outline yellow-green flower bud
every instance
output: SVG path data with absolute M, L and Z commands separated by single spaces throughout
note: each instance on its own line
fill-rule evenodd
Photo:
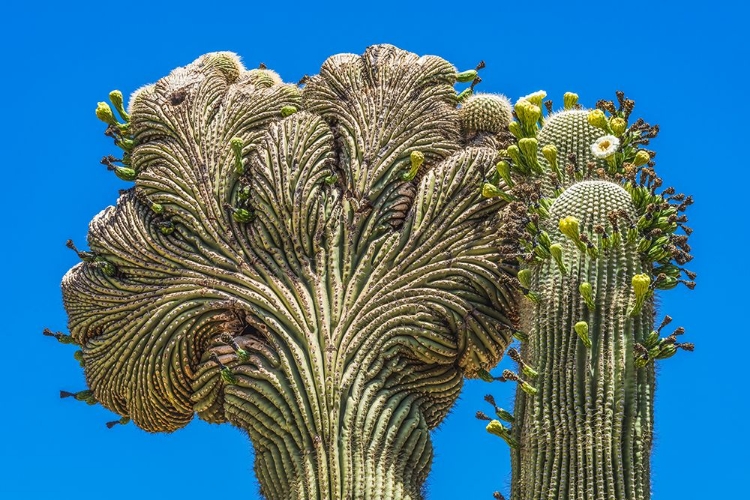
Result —
M 111 108 L 107 103 L 103 102 L 98 102 L 96 110 L 96 115 L 100 120 L 109 125 L 118 126 L 118 123 Z
M 420 167 L 423 163 L 425 158 L 423 153 L 419 151 L 412 151 L 410 155 L 410 170 L 406 172 L 401 175 L 401 179 L 405 181 L 409 181 L 413 180 L 416 176 Z
M 652 331 L 646 338 L 644 342 L 644 346 L 646 349 L 650 349 L 656 346 L 659 340 L 659 333 L 656 331 Z
M 650 288 L 651 280 L 650 276 L 646 274 L 636 274 L 632 279 L 632 284 L 634 295 L 634 304 L 629 314 L 632 316 L 639 314 L 646 298 L 651 292 Z
M 553 171 L 559 171 L 557 160 L 557 147 L 553 144 L 549 144 L 542 147 L 542 154 L 549 164 Z
M 513 182 L 510 174 L 511 172 L 510 164 L 506 161 L 502 160 L 496 164 L 496 170 L 497 172 L 503 180 L 507 187 L 514 187 L 514 182 Z
M 639 150 L 636 154 L 634 159 L 632 163 L 636 167 L 644 165 L 648 163 L 651 159 L 649 154 L 644 150 Z
M 150 208 L 154 213 L 159 214 L 163 213 L 163 207 L 161 204 L 157 203 L 152 203 Z
M 587 251 L 586 245 L 581 241 L 580 236 L 579 223 L 578 219 L 572 216 L 568 216 L 559 220 L 559 228 L 562 234 L 563 234 L 573 241 L 579 249 L 583 252 Z
M 484 182 L 482 186 L 481 193 L 483 197 L 488 198 L 499 197 L 504 200 L 508 202 L 512 201 L 512 197 L 506 193 L 498 187 L 488 182 Z
M 515 121 L 511 121 L 508 126 L 508 130 L 517 138 L 522 138 L 523 136 L 523 131 L 522 127 L 519 122 Z
M 537 106 L 541 109 L 543 99 L 547 96 L 546 92 L 542 90 L 538 91 L 523 97 L 520 99 L 524 99 Z
M 566 92 L 563 97 L 564 107 L 565 110 L 573 109 L 577 105 L 579 97 L 578 94 L 570 92 Z
M 511 436 L 510 430 L 504 426 L 499 420 L 493 420 L 486 426 L 486 430 L 490 433 L 499 437 L 506 441 L 509 446 L 513 448 L 517 447 L 517 443 Z
M 512 145 L 507 148 L 507 154 L 511 159 L 515 165 L 519 167 L 523 167 L 525 165 L 522 161 L 521 152 L 518 146 Z
M 338 178 L 339 177 L 335 174 L 333 174 L 324 178 L 324 182 L 329 185 L 334 185 L 336 182 Z
M 549 246 L 549 250 L 558 267 L 558 268 L 562 275 L 566 275 L 568 271 L 563 261 L 562 254 L 563 248 L 559 243 L 555 243 Z
M 589 337 L 589 327 L 586 321 L 581 321 L 574 324 L 574 329 L 576 333 L 582 341 L 586 348 L 592 348 L 592 343 Z
M 514 108 L 519 119 L 527 132 L 533 130 L 541 115 L 541 107 L 536 105 L 525 99 L 521 99 L 515 104 Z
M 513 338 L 519 341 L 520 342 L 528 342 L 528 336 L 527 334 L 523 332 L 518 330 L 514 330 L 512 334 Z
M 75 351 L 73 356 L 78 362 L 80 367 L 85 367 L 84 359 L 83 356 L 83 352 L 80 350 L 76 350 L 78 351 Z
M 528 269 L 523 269 L 518 272 L 517 276 L 519 281 L 524 288 L 530 288 L 531 284 L 531 278 L 532 272 Z
M 627 128 L 627 122 L 625 119 L 618 117 L 614 117 L 610 119 L 610 125 L 612 133 L 616 136 L 619 137 L 624 133 Z
M 525 164 L 529 166 L 538 173 L 543 172 L 537 160 L 538 141 L 534 138 L 523 138 L 518 141 L 518 146 L 523 156 Z
M 124 105 L 123 95 L 121 91 L 117 90 L 114 90 L 109 93 L 109 98 L 112 104 L 115 108 L 122 119 L 126 122 L 130 121 L 130 116 L 126 111 Z
M 585 302 L 589 310 L 593 311 L 595 308 L 595 304 L 593 300 L 593 291 L 592 286 L 589 282 L 584 282 L 579 285 L 579 291 Z
M 286 105 L 281 108 L 281 113 L 282 117 L 287 117 L 297 112 L 297 108 L 294 106 L 290 105 Z
M 589 123 L 593 126 L 604 130 L 609 132 L 609 125 L 605 115 L 603 111 L 599 109 L 594 109 L 589 112 L 587 118 Z

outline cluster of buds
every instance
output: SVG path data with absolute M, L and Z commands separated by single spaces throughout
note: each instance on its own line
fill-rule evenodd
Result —
M 212 351 L 210 358 L 219 368 L 221 377 L 224 382 L 229 385 L 235 385 L 238 381 L 236 377 L 229 367 L 223 364 L 216 353 Z
M 660 337 L 662 329 L 672 321 L 671 317 L 667 315 L 656 330 L 652 331 L 644 340 L 643 343 L 638 343 L 634 345 L 635 357 L 635 364 L 637 368 L 645 367 L 648 363 L 658 359 L 665 359 L 674 355 L 680 349 L 692 352 L 694 349 L 694 344 L 689 342 L 678 342 L 678 336 L 684 334 L 684 327 L 677 327 L 671 334 L 665 337 Z
M 137 173 L 131 167 L 130 156 L 135 145 L 135 140 L 130 127 L 130 116 L 125 109 L 123 97 L 122 93 L 118 90 L 114 90 L 108 94 L 111 105 L 105 102 L 98 102 L 96 110 L 96 116 L 108 126 L 104 134 L 114 139 L 114 144 L 123 151 L 123 155 L 122 159 L 116 159 L 110 156 L 103 159 L 102 164 L 106 165 L 108 169 L 114 171 L 118 178 L 127 181 L 134 181 Z M 118 121 L 112 108 L 113 106 L 122 121 Z M 117 166 L 113 163 L 121 163 L 123 166 Z

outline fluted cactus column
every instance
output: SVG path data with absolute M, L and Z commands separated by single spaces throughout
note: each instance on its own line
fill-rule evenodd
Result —
M 246 70 L 232 53 L 210 54 L 135 93 L 126 111 L 119 92 L 110 96 L 120 120 L 106 103 L 96 110 L 124 155 L 102 161 L 120 177 L 136 184 L 91 222 L 88 252 L 77 251 L 83 260 L 63 278 L 63 291 L 72 339 L 80 345 L 92 402 L 98 402 L 149 432 L 171 431 L 186 425 L 195 413 L 208 422 L 229 422 L 247 431 L 256 450 L 256 470 L 263 495 L 270 499 L 418 499 L 433 456 L 428 432 L 440 423 L 457 398 L 463 378 L 493 367 L 505 349 L 517 317 L 512 293 L 506 285 L 514 271 L 500 251 L 503 198 L 483 198 L 481 185 L 496 163 L 498 148 L 506 144 L 510 107 L 505 99 L 456 91 L 453 84 L 473 81 L 477 71 L 460 72 L 439 57 L 419 57 L 391 46 L 374 46 L 362 56 L 343 54 L 328 58 L 318 75 L 290 86 L 267 68 Z
M 650 497 L 650 456 L 653 438 L 654 361 L 672 356 L 679 347 L 691 350 L 693 345 L 676 342 L 681 329 L 663 339 L 659 336 L 668 319 L 655 331 L 653 290 L 672 288 L 681 281 L 692 288 L 693 282 L 679 279 L 683 272 L 692 280 L 693 274 L 679 267 L 690 259 L 685 235 L 675 234 L 685 217 L 678 215 L 690 202 L 670 188 L 657 193 L 662 183 L 653 170 L 652 154 L 643 148 L 658 131 L 640 120 L 627 124 L 634 103 L 618 93 L 619 107 L 602 100 L 595 111 L 581 110 L 573 93 L 565 96 L 565 110 L 543 118 L 541 108 L 543 93 L 535 93 L 516 104 L 517 121 L 510 126 L 519 143 L 508 148 L 497 169 L 512 187 L 508 195 L 524 201 L 516 222 L 523 269 L 518 273 L 519 289 L 527 299 L 522 310 L 521 349 L 510 354 L 519 365 L 519 373 L 506 370 L 500 379 L 519 383 L 513 416 L 497 408 L 497 418 L 512 422 L 511 430 L 499 420 L 491 421 L 487 430 L 505 439 L 511 447 L 513 500 L 603 500 L 643 500 Z

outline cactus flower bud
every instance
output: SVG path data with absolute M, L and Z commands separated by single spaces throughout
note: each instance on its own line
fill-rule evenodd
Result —
M 651 159 L 649 154 L 644 150 L 639 150 L 636 154 L 634 159 L 632 163 L 635 167 L 640 166 L 647 164 Z
M 587 248 L 585 244 L 582 241 L 580 236 L 579 223 L 578 219 L 572 216 L 568 216 L 559 220 L 559 228 L 562 233 L 574 242 L 581 252 L 586 252 Z
M 532 168 L 536 173 L 542 173 L 542 170 L 538 162 L 537 157 L 538 141 L 534 138 L 523 138 L 518 141 L 518 147 L 523 155 L 524 163 Z
M 513 187 L 514 183 L 510 175 L 511 171 L 510 165 L 507 161 L 501 160 L 496 165 L 496 170 L 497 172 L 503 180 L 507 187 Z
M 540 90 L 528 95 L 521 98 L 522 100 L 526 100 L 531 103 L 541 108 L 543 99 L 547 96 L 546 91 Z
M 159 214 L 163 213 L 163 205 L 162 205 L 158 203 L 152 203 L 150 208 L 154 213 Z
M 594 109 L 589 112 L 587 118 L 589 124 L 593 126 L 604 130 L 608 132 L 610 131 L 609 124 L 603 111 L 599 109 Z
M 130 117 L 126 110 L 125 110 L 122 92 L 118 90 L 114 90 L 109 93 L 109 98 L 112 104 L 115 108 L 122 119 L 126 122 L 130 121 Z
M 574 329 L 576 333 L 582 341 L 586 348 L 592 348 L 592 343 L 589 337 L 589 327 L 587 322 L 583 321 L 579 321 L 574 325 Z
M 541 107 L 536 105 L 525 99 L 521 99 L 515 104 L 514 109 L 519 119 L 523 126 L 525 131 L 532 132 L 541 116 Z M 536 135 L 532 133 L 531 135 Z
M 579 285 L 579 291 L 585 302 L 589 310 L 592 311 L 595 309 L 595 304 L 593 300 L 593 293 L 592 286 L 589 282 L 584 282 Z
M 286 105 L 281 108 L 281 113 L 282 117 L 287 117 L 297 112 L 297 108 L 294 106 L 290 105 Z
M 561 274 L 566 275 L 568 271 L 563 261 L 562 251 L 563 251 L 562 247 L 559 243 L 555 243 L 550 245 L 549 249 L 550 253 L 555 261 Z
M 498 187 L 488 182 L 484 182 L 482 186 L 481 192 L 482 196 L 486 198 L 499 197 L 504 200 L 509 202 L 513 199 L 506 193 Z
M 559 172 L 559 167 L 557 161 L 557 147 L 553 144 L 548 144 L 542 147 L 542 154 L 549 163 L 553 171 Z
M 481 369 L 477 371 L 477 376 L 482 380 L 486 382 L 494 382 L 494 378 L 487 370 Z
M 634 295 L 634 304 L 629 313 L 629 315 L 634 316 L 640 313 L 643 304 L 646 298 L 650 293 L 651 278 L 646 274 L 636 274 L 632 279 L 632 284 Z
M 511 436 L 510 430 L 504 426 L 499 420 L 492 420 L 486 427 L 486 429 L 489 433 L 497 436 L 505 440 L 508 445 L 512 447 L 516 447 L 517 443 Z
M 423 153 L 419 151 L 412 151 L 410 155 L 410 170 L 406 172 L 401 175 L 401 179 L 405 181 L 409 181 L 413 180 L 416 176 L 420 167 L 423 163 L 425 158 Z
M 524 288 L 530 288 L 531 272 L 529 269 L 523 269 L 518 272 L 517 276 L 519 281 Z
M 610 119 L 610 127 L 613 133 L 616 137 L 620 137 L 627 129 L 627 122 L 625 119 L 618 117 L 614 117 Z
M 104 102 L 98 102 L 96 110 L 96 115 L 99 119 L 105 123 L 116 127 L 119 125 L 110 106 Z
M 578 94 L 570 92 L 566 92 L 563 97 L 564 109 L 566 110 L 573 109 L 577 105 L 579 97 Z
M 523 137 L 523 131 L 522 127 L 520 123 L 516 121 L 513 121 L 508 124 L 508 129 L 515 137 L 519 139 Z

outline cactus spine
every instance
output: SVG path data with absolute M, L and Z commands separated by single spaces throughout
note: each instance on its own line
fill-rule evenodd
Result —
M 654 331 L 654 288 L 670 288 L 681 282 L 692 288 L 693 282 L 679 279 L 683 271 L 691 280 L 695 275 L 677 266 L 690 260 L 685 234 L 676 235 L 688 198 L 678 194 L 674 204 L 672 187 L 657 193 L 662 181 L 653 172 L 652 154 L 642 148 L 659 130 L 639 120 L 627 127 L 633 103 L 618 92 L 619 109 L 612 102 L 600 101 L 598 110 L 583 111 L 568 93 L 565 110 L 542 118 L 540 92 L 516 103 L 518 122 L 510 127 L 518 139 L 518 146 L 508 148 L 503 171 L 513 170 L 516 186 L 510 194 L 523 202 L 526 210 L 517 208 L 522 269 L 518 273 L 519 289 L 528 299 L 522 311 L 522 348 L 511 356 L 519 365 L 520 375 L 507 370 L 500 379 L 518 382 L 512 428 L 505 440 L 512 446 L 512 499 L 644 500 L 650 498 L 650 456 L 653 434 L 655 372 L 653 361 L 671 356 L 679 346 L 691 351 L 693 345 L 676 343 L 676 335 L 658 338 L 662 327 Z M 491 421 L 486 430 L 499 436 L 497 421 Z

